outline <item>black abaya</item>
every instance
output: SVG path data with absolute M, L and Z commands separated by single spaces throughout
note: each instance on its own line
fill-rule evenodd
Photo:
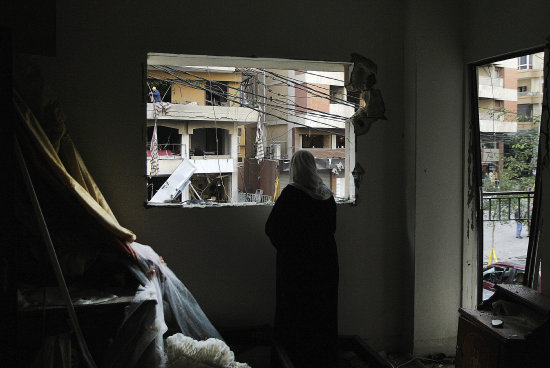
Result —
M 334 234 L 336 226 L 336 206 L 333 196 L 325 200 L 314 199 L 299 189 L 289 184 L 282 192 L 275 204 L 267 221 L 265 229 L 266 233 L 277 250 L 275 335 L 285 348 L 296 367 L 337 367 L 337 310 L 338 288 L 338 260 Z

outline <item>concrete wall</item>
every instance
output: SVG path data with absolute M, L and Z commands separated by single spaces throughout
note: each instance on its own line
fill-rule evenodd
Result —
M 239 88 L 242 77 L 241 73 L 215 73 L 191 72 L 198 77 L 181 73 L 180 78 L 187 80 L 196 80 L 201 82 L 201 88 L 206 88 L 204 79 L 208 79 L 216 81 L 224 81 L 228 82 L 228 93 L 231 97 L 229 98 L 238 102 L 240 98 L 240 94 L 235 89 Z M 205 106 L 206 90 L 198 88 L 195 88 L 181 84 L 172 84 L 172 102 L 184 104 L 191 102 L 197 102 L 198 105 Z M 170 74 L 154 71 L 153 75 L 160 78 L 170 78 Z M 228 106 L 241 106 L 237 103 L 228 101 Z
M 298 23 L 289 18 L 287 26 L 281 27 L 281 21 L 289 15 L 288 8 L 307 15 L 312 9 L 309 5 L 286 1 L 263 5 L 247 1 L 209 3 L 169 1 L 161 5 L 144 1 L 125 3 L 78 3 L 62 0 L 57 2 L 57 56 L 40 58 L 50 85 L 58 92 L 67 116 L 68 128 L 85 161 L 121 224 L 137 233 L 139 242 L 151 245 L 191 290 L 215 326 L 243 326 L 271 323 L 274 312 L 275 253 L 264 233 L 264 226 L 270 207 L 181 210 L 162 208 L 145 209 L 143 204 L 146 197 L 144 148 L 145 112 L 144 70 L 148 52 L 157 52 L 231 56 L 251 56 L 339 61 L 349 61 L 352 51 L 368 56 L 379 65 L 378 84 L 384 95 L 388 120 L 374 124 L 368 135 L 358 138 L 357 158 L 367 173 L 358 192 L 361 200 L 358 206 L 339 206 L 337 238 L 340 260 L 340 333 L 362 335 L 376 348 L 394 350 L 402 347 L 405 281 L 411 276 L 400 272 L 407 256 L 404 227 L 402 150 L 403 116 L 403 11 L 401 1 L 364 1 L 346 0 L 336 3 L 327 0 L 317 3 L 314 17 L 302 17 Z M 227 19 L 244 17 L 246 26 L 233 28 L 230 36 L 225 32 Z M 209 30 L 205 29 L 202 14 L 209 17 Z M 338 39 L 328 47 L 327 40 Z M 364 15 L 375 14 L 366 21 Z M 125 92 L 112 94 L 122 88 Z M 177 34 L 183 37 L 164 37 Z
M 421 354 L 436 351 L 453 354 L 455 347 L 461 284 L 462 167 L 463 117 L 462 84 L 463 80 L 462 49 L 459 25 L 460 9 L 454 4 L 418 0 L 409 2 L 407 25 L 405 77 L 407 81 L 405 98 L 407 113 L 405 133 L 407 188 L 407 208 L 408 254 L 413 257 L 407 268 L 413 269 L 413 281 L 407 281 L 413 291 L 409 292 L 411 301 L 413 334 L 407 338 L 414 344 L 414 353 Z

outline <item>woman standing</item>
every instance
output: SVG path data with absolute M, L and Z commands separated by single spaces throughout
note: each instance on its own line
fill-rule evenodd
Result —
M 284 348 L 297 368 L 308 367 L 337 367 L 337 331 L 338 263 L 337 251 L 334 235 L 336 227 L 336 205 L 331 191 L 322 181 L 317 172 L 314 157 L 309 151 L 302 150 L 295 153 L 291 160 L 290 181 L 277 200 L 267 221 L 265 231 L 277 251 L 275 336 Z

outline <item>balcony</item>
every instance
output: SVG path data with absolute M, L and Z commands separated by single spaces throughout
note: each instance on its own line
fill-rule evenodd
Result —
M 168 104 L 167 107 L 157 114 L 157 119 L 166 120 L 206 121 L 223 121 L 245 123 L 256 123 L 258 120 L 259 112 L 249 108 L 243 107 L 211 106 L 205 106 L 194 104 Z M 153 120 L 155 118 L 154 114 L 155 110 L 155 104 L 151 103 L 147 103 L 147 119 Z
M 314 128 L 329 129 L 336 128 L 341 129 L 345 129 L 345 120 L 337 120 L 321 117 L 320 116 L 307 113 L 304 114 L 294 115 L 289 115 L 288 119 L 290 122 L 294 122 L 303 126 Z
M 522 92 L 518 92 L 518 98 L 529 96 L 537 96 L 537 97 L 542 94 L 538 91 L 526 91 Z
M 518 95 L 517 89 L 505 88 L 496 85 L 484 84 L 480 83 L 479 87 L 478 96 L 481 98 L 486 98 L 498 100 L 513 101 L 517 101 Z
M 516 121 L 512 121 L 488 120 L 482 120 L 480 115 L 480 132 L 511 133 L 516 133 L 518 130 L 518 124 Z
M 518 78 L 519 80 L 524 79 L 528 79 L 537 78 L 541 77 L 543 72 L 542 69 L 521 69 L 523 70 L 518 70 Z
M 497 112 L 493 113 L 485 112 L 480 112 L 479 115 L 479 119 L 482 120 L 499 121 L 504 122 L 504 113 Z
M 479 79 L 479 84 L 484 86 L 503 87 L 503 78 L 495 77 L 492 78 L 487 76 L 480 76 Z
M 518 104 L 536 104 L 541 103 L 542 99 L 542 93 L 538 91 L 529 91 L 525 92 L 518 92 Z
M 353 107 L 351 106 L 338 103 L 331 103 L 329 106 L 329 113 L 335 115 L 350 117 L 354 114 L 355 111 Z
M 526 220 L 530 222 L 534 196 L 534 191 L 511 191 L 509 192 L 483 192 L 483 221 L 505 221 L 516 220 L 515 212 L 519 209 L 519 220 Z
M 186 144 L 160 144 L 158 152 L 159 158 L 159 169 L 158 176 L 170 176 L 186 156 L 196 168 L 195 173 L 230 173 L 234 171 L 234 164 L 235 160 L 229 155 L 217 155 L 206 152 L 201 156 L 196 156 L 191 152 L 187 152 Z M 147 155 L 146 170 L 147 175 L 150 175 L 151 159 L 151 151 L 148 143 L 146 150 Z

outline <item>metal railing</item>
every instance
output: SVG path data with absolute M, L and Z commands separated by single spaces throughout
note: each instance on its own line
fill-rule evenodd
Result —
M 187 151 L 186 144 L 168 143 L 159 143 L 158 146 L 159 159 L 170 159 L 181 158 L 182 152 L 184 155 Z M 150 141 L 146 145 L 146 149 L 149 157 L 150 155 Z
M 482 201 L 483 215 L 483 221 L 499 221 L 522 220 L 526 220 L 530 221 L 533 204 L 534 191 L 510 191 L 508 192 L 484 192 Z
M 541 93 L 538 91 L 521 91 L 523 92 L 518 92 L 518 97 L 533 96 L 539 96 Z
M 258 193 L 244 193 L 240 192 L 238 195 L 238 201 L 241 202 L 247 202 L 264 203 L 268 203 L 272 201 L 272 196 L 262 194 L 257 192 Z

